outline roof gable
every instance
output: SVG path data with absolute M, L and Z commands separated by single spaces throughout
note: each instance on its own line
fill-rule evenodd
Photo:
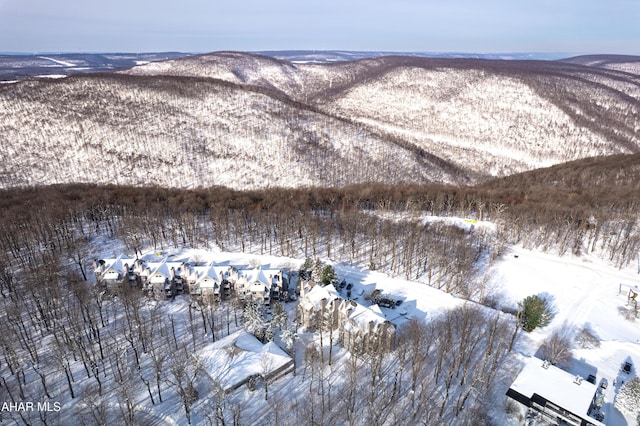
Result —
M 326 286 L 316 285 L 307 293 L 305 297 L 308 302 L 317 310 L 322 309 L 323 300 L 326 300 L 327 305 L 337 299 L 343 300 L 333 285 L 330 284 Z
M 103 267 L 103 274 L 111 270 L 118 273 L 123 273 L 127 272 L 127 268 L 130 268 L 134 266 L 135 259 L 128 258 L 126 255 L 122 254 L 117 257 L 118 258 L 112 259 L 103 259 L 104 264 Z

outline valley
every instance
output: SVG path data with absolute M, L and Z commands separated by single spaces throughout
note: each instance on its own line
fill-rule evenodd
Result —
M 32 80 L 0 86 L 0 136 L 7 155 L 0 169 L 0 186 L 5 187 L 79 182 L 130 185 L 157 185 L 176 188 L 227 186 L 239 189 L 309 186 L 330 187 L 369 182 L 396 184 L 443 183 L 473 185 L 486 180 L 589 157 L 638 153 L 640 81 L 637 75 L 615 70 L 549 61 L 502 61 L 406 57 L 385 57 L 326 64 L 298 64 L 252 54 L 224 52 L 145 64 L 120 73 L 76 76 L 54 81 Z

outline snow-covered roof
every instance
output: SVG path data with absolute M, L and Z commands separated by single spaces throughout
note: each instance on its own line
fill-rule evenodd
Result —
M 210 267 L 209 265 L 205 266 L 192 266 L 188 275 L 187 278 L 189 281 L 196 282 L 204 277 L 207 273 Z
M 188 279 L 196 283 L 201 283 L 205 281 L 212 281 L 216 283 L 221 284 L 225 277 L 225 273 L 231 268 L 227 265 L 215 265 L 212 263 L 208 265 L 202 266 L 192 267 L 191 272 Z
M 161 262 L 150 262 L 146 264 L 146 265 L 150 272 L 148 274 L 151 278 L 151 283 L 159 283 L 164 282 L 165 279 L 171 279 L 173 275 L 172 274 L 171 269 L 173 268 L 175 276 L 180 276 L 182 272 L 182 268 L 183 264 L 180 262 L 167 262 L 166 259 Z M 142 271 L 141 275 L 147 275 L 146 271 Z
M 245 280 L 246 283 L 252 284 L 256 282 L 262 283 L 266 285 L 270 288 L 273 283 L 278 281 L 274 281 L 274 277 L 282 275 L 283 277 L 287 276 L 281 270 L 275 269 L 263 269 L 261 265 L 260 267 L 248 269 L 241 269 L 239 272 L 239 280 Z
M 250 376 L 257 374 L 271 374 L 277 370 L 289 364 L 293 365 L 291 357 L 273 342 L 263 344 L 256 338 L 248 332 L 241 330 L 215 342 L 205 347 L 201 352 L 201 357 L 203 366 L 211 378 L 219 382 L 222 388 L 226 391 L 234 388 L 241 384 Z
M 103 266 L 102 271 L 106 272 L 111 269 L 114 271 L 121 273 L 125 273 L 126 271 L 125 265 L 130 268 L 134 265 L 135 259 L 128 258 L 126 255 L 122 254 L 117 257 L 118 258 L 112 259 L 102 259 L 104 263 Z
M 586 415 L 588 411 L 598 386 L 580 378 L 576 381 L 576 376 L 547 363 L 537 358 L 528 358 L 524 368 L 510 387 L 514 391 L 529 398 L 536 394 L 548 401 L 586 420 L 595 425 L 601 425 L 601 423 Z
M 303 306 L 303 308 L 313 310 L 318 310 L 322 309 L 322 301 L 326 300 L 327 305 L 328 304 L 337 299 L 341 298 L 339 294 L 333 285 L 331 284 L 325 286 L 317 285 L 313 286 L 311 289 L 300 302 Z
M 345 328 L 349 327 L 349 322 L 357 326 L 361 330 L 366 331 L 371 323 L 373 323 L 374 331 L 381 324 L 385 323 L 387 321 L 378 305 L 373 305 L 368 308 L 354 301 L 350 301 L 346 308 L 352 311 L 348 314 L 349 321 L 345 324 Z
M 164 282 L 166 279 L 171 278 L 171 274 L 170 270 L 168 266 L 165 262 L 158 264 L 149 264 L 151 280 L 152 283 L 159 282 Z

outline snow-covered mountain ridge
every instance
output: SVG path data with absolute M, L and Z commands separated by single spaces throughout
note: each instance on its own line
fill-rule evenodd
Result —
M 638 75 L 640 75 L 640 57 L 627 55 L 584 55 L 563 59 L 562 62 L 572 63 L 621 71 Z
M 80 182 L 189 187 L 220 185 L 240 189 L 309 186 L 338 186 L 372 181 L 396 184 L 438 182 L 467 184 L 587 157 L 640 152 L 640 77 L 626 72 L 551 61 L 508 61 L 406 57 L 380 57 L 339 63 L 301 64 L 252 54 L 221 52 L 141 65 L 121 74 L 77 76 L 55 81 L 34 80 L 0 86 L 0 139 L 6 154 L 0 170 L 0 187 Z

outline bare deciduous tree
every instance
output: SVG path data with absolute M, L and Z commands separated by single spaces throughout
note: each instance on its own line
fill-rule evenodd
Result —
M 202 368 L 200 359 L 194 354 L 189 353 L 185 344 L 182 348 L 169 359 L 169 377 L 165 378 L 168 383 L 174 386 L 181 400 L 185 412 L 185 416 L 188 424 L 191 424 L 191 407 L 198 398 L 198 393 L 195 386 L 196 379 L 200 373 Z
M 573 336 L 572 338 L 573 331 L 566 326 L 558 330 L 556 330 L 546 339 L 545 339 L 539 349 L 541 358 L 547 360 L 553 364 L 562 367 L 568 367 L 572 360 Z

